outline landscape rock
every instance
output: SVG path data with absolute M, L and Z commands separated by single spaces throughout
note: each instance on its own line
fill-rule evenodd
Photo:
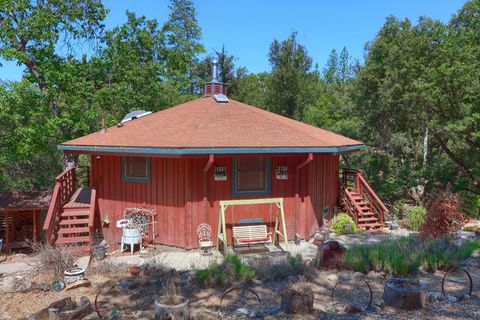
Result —
M 114 308 L 110 311 L 109 311 L 106 317 L 107 320 L 120 320 L 122 317 L 121 313 L 118 309 Z
M 477 250 L 474 250 L 471 256 L 471 257 L 476 258 L 480 257 L 480 249 L 475 249 Z
M 471 298 L 472 297 L 468 294 L 464 293 L 464 295 L 463 293 L 461 297 L 462 299 L 463 300 L 467 300 Z
M 138 311 L 134 313 L 135 320 L 136 319 L 152 320 L 156 319 L 156 316 L 154 312 L 148 311 Z
M 68 284 L 65 289 L 66 291 L 82 287 L 89 287 L 91 286 L 91 282 L 89 280 L 85 279 L 81 280 L 79 280 L 75 282 Z
M 240 309 L 235 310 L 232 315 L 233 316 L 236 318 L 246 318 L 249 314 L 249 310 L 246 308 L 238 308 Z
M 261 317 L 261 316 L 260 312 L 256 311 L 257 310 L 252 310 L 249 315 L 250 318 L 252 319 L 256 319 Z
M 0 320 L 12 320 L 12 319 L 11 315 L 7 312 L 3 311 L 0 311 Z
M 331 303 L 329 304 L 325 307 L 324 311 L 329 314 L 336 314 L 338 311 L 335 306 Z
M 330 275 L 326 275 L 328 276 L 326 277 L 328 281 L 334 282 L 338 282 L 339 278 L 336 274 L 328 274 Z
M 350 314 L 354 314 L 362 312 L 362 310 L 361 306 L 355 303 L 351 303 L 346 305 L 344 310 L 345 312 Z
M 49 309 L 70 310 L 76 308 L 76 304 L 74 299 L 71 297 L 66 297 L 51 304 L 47 307 L 40 310 L 40 311 L 36 312 L 25 318 L 27 320 L 39 320 L 48 319 L 48 311 Z
M 358 281 L 363 280 L 365 278 L 365 274 L 364 274 L 360 272 L 355 272 L 354 274 L 353 272 L 352 278 L 353 280 Z
M 449 303 L 450 302 L 454 303 L 458 301 L 458 300 L 455 296 L 449 295 L 447 295 L 447 299 Z
M 4 278 L 3 277 L 0 287 L 0 291 L 7 293 L 27 292 L 28 291 L 32 288 L 32 282 L 24 277 L 22 276 L 8 276 Z
M 301 283 L 299 284 L 295 284 L 286 289 L 282 294 L 281 305 L 281 310 L 287 314 L 309 314 L 313 312 L 314 293 L 311 287 L 306 283 Z
M 213 312 L 209 310 L 203 308 L 199 308 L 192 311 L 190 315 L 191 319 L 192 320 L 214 320 L 218 319 L 218 315 Z
M 367 275 L 366 274 L 367 279 L 372 280 L 383 280 L 383 275 L 381 273 L 371 270 L 373 271 L 369 271 Z
M 430 303 L 434 303 L 445 300 L 444 299 L 444 297 L 442 293 L 440 292 L 429 292 L 426 294 L 426 298 Z
M 100 318 L 97 312 L 93 312 L 83 318 L 81 319 L 84 320 L 100 320 Z

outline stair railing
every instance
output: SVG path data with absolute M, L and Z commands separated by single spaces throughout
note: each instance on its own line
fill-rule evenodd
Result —
M 63 206 L 67 203 L 75 191 L 76 189 L 75 168 L 73 167 L 67 169 L 55 178 L 55 185 L 46 218 L 43 228 L 46 233 L 47 244 L 52 244 L 58 228 L 58 223 Z
M 389 212 L 389 211 L 381 200 L 373 190 L 363 176 L 362 172 L 359 170 L 347 168 L 343 168 L 340 172 L 340 194 L 342 202 L 341 203 L 348 214 L 355 218 L 357 224 L 358 214 L 362 210 L 353 199 L 351 192 L 355 192 L 361 195 L 366 202 L 369 203 L 373 214 L 378 218 L 382 226 L 384 222 L 384 215 Z
M 347 214 L 351 216 L 354 220 L 356 225 L 358 225 L 358 217 L 359 219 L 358 213 L 362 211 L 360 207 L 353 198 L 353 197 L 348 189 L 341 182 L 340 184 L 340 196 L 341 202 L 340 202 Z
M 357 176 L 358 181 L 357 188 L 357 192 L 361 194 L 368 203 L 369 201 L 371 208 L 372 212 L 378 217 L 382 226 L 384 225 L 384 215 L 389 212 L 389 211 L 384 204 L 371 187 L 365 179 L 360 171 L 358 171 Z

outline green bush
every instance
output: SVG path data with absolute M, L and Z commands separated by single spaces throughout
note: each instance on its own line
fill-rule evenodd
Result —
M 437 269 L 440 270 L 445 270 L 451 267 L 459 265 L 462 261 L 471 256 L 474 250 L 480 249 L 480 241 L 476 240 L 466 241 L 460 246 L 455 245 L 452 240 L 446 238 L 422 242 L 416 237 L 411 236 L 393 240 L 388 240 L 378 244 L 353 246 L 346 251 L 342 261 L 345 268 L 365 273 L 371 270 L 388 272 L 392 274 L 401 275 L 416 275 L 420 266 L 424 267 L 426 271 L 432 272 Z
M 352 217 L 344 213 L 342 213 L 337 216 L 333 225 L 333 231 L 336 233 L 343 234 L 350 233 L 354 233 L 358 230 L 357 229 L 355 222 Z M 352 225 L 351 226 L 351 230 L 350 231 L 346 231 L 344 226 L 348 224 Z
M 422 207 L 418 206 L 414 206 L 416 207 L 409 207 L 407 210 L 406 217 L 408 224 L 411 229 L 415 231 L 419 231 L 424 223 L 425 221 L 426 213 L 426 209 Z

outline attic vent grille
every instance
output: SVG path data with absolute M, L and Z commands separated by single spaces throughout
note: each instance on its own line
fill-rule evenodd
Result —
M 216 102 L 223 103 L 228 103 L 229 101 L 228 97 L 226 95 L 222 94 L 217 94 L 213 96 Z

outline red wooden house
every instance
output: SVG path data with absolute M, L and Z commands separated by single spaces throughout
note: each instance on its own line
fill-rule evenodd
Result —
M 60 144 L 58 148 L 66 153 L 91 155 L 90 187 L 78 188 L 75 184 L 75 168 L 68 169 L 58 177 L 44 228 L 50 242 L 91 246 L 94 231 L 98 231 L 111 246 L 116 247 L 120 240 L 122 230 L 115 227 L 115 222 L 122 218 L 125 208 L 144 206 L 157 210 L 154 242 L 184 248 L 198 248 L 197 226 L 201 223 L 209 223 L 217 231 L 220 200 L 283 197 L 288 237 L 310 238 L 326 217 L 330 219 L 335 215 L 339 201 L 358 223 L 370 229 L 383 226 L 383 213 L 386 209 L 358 172 L 346 172 L 340 180 L 339 158 L 344 153 L 360 150 L 363 146 L 361 142 L 272 113 L 225 97 L 226 86 L 214 79 L 205 85 L 203 97 L 159 112 L 129 117 L 118 125 Z M 231 226 L 246 218 L 261 218 L 271 228 L 275 218 L 275 209 L 270 205 L 253 205 L 232 208 L 226 213 L 227 237 L 231 240 Z

